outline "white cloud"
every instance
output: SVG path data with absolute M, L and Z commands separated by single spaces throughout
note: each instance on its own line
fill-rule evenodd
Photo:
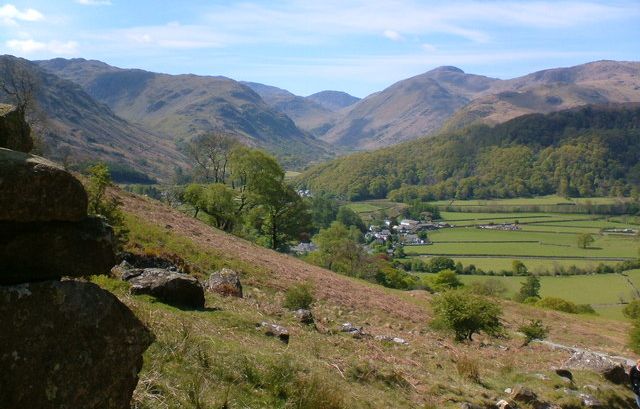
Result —
M 57 55 L 72 55 L 78 52 L 78 46 L 77 42 L 73 41 L 64 42 L 56 41 L 42 42 L 31 39 L 24 40 L 12 39 L 5 42 L 6 47 L 20 55 L 28 55 L 36 53 L 43 53 Z
M 112 2 L 109 0 L 76 0 L 77 3 L 84 5 L 94 6 L 107 5 L 112 5 Z
M 394 30 L 390 30 L 386 29 L 388 30 L 384 30 L 383 35 L 387 38 L 393 41 L 400 41 L 404 39 L 402 35 L 396 31 Z
M 427 43 L 423 43 L 421 46 L 421 48 L 425 51 L 429 52 L 433 52 L 437 51 L 437 47 L 432 44 Z
M 31 8 L 20 10 L 15 6 L 11 4 L 7 4 L 0 7 L 0 23 L 7 25 L 13 26 L 18 25 L 18 21 L 22 21 L 33 22 L 41 20 L 44 18 L 43 14 L 36 10 Z

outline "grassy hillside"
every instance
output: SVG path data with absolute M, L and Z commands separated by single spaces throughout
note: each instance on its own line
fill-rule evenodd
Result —
M 599 196 L 628 194 L 637 191 L 640 184 L 640 130 L 640 105 L 632 104 L 595 107 L 590 106 L 545 115 L 537 114 L 523 116 L 493 127 L 477 126 L 453 133 L 447 133 L 431 138 L 424 138 L 376 151 L 353 154 L 311 168 L 301 176 L 300 183 L 314 191 L 330 192 L 349 200 L 390 197 L 396 201 L 454 199 L 476 199 L 501 198 L 556 194 L 563 196 Z
M 205 271 L 227 266 L 240 271 L 244 287 L 245 299 L 231 299 L 207 294 L 206 310 L 182 311 L 165 305 L 145 296 L 130 296 L 123 282 L 97 277 L 98 283 L 117 294 L 155 332 L 157 340 L 146 353 L 140 381 L 134 397 L 133 408 L 183 407 L 188 408 L 233 408 L 256 407 L 285 408 L 457 408 L 465 401 L 489 406 L 505 395 L 503 389 L 525 383 L 544 399 L 563 404 L 578 404 L 577 397 L 565 393 L 560 386 L 566 386 L 552 369 L 568 358 L 568 353 L 537 344 L 522 348 L 522 339 L 513 331 L 527 318 L 540 318 L 551 327 L 550 340 L 620 354 L 629 354 L 625 346 L 627 325 L 598 318 L 572 316 L 502 301 L 505 312 L 504 320 L 510 335 L 508 339 L 483 339 L 484 343 L 456 344 L 445 334 L 432 330 L 428 325 L 431 318 L 430 295 L 422 291 L 404 292 L 387 289 L 336 274 L 285 255 L 273 252 L 211 228 L 199 221 L 149 199 L 120 193 L 130 233 L 129 250 L 154 254 L 177 254 L 193 265 Z M 317 302 L 313 308 L 318 330 L 298 324 L 282 306 L 283 290 L 298 282 L 310 282 L 314 285 Z M 628 389 L 608 383 L 596 374 L 574 370 L 576 392 L 586 384 L 598 386 L 596 395 L 612 408 L 627 408 L 632 397 Z M 344 321 L 362 325 L 369 334 L 403 337 L 409 345 L 401 345 L 369 338 L 355 339 L 336 330 Z M 255 323 L 266 320 L 287 326 L 292 334 L 287 346 L 256 331 Z M 471 376 L 475 367 L 479 372 L 478 379 Z

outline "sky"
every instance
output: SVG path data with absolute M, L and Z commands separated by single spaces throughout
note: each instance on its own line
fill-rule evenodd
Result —
M 344 91 L 359 97 L 381 90 L 398 81 L 443 65 L 457 66 L 466 72 L 506 79 L 543 69 L 575 65 L 602 59 L 640 61 L 640 0 L 570 1 L 480 0 L 476 1 L 326 0 L 205 1 L 193 0 L 43 0 L 4 2 L 0 0 L 0 54 L 9 54 L 34 60 L 58 57 L 96 59 L 122 68 L 137 68 L 173 74 L 223 75 L 238 80 L 252 81 L 277 86 L 303 96 L 327 89 Z

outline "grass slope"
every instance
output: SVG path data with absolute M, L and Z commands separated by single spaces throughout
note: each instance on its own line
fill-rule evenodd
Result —
M 179 254 L 189 262 L 205 270 L 229 266 L 241 272 L 245 293 L 245 299 L 230 299 L 208 294 L 204 311 L 183 311 L 165 305 L 145 296 L 130 296 L 125 283 L 107 278 L 95 280 L 117 294 L 156 334 L 157 340 L 146 353 L 140 381 L 133 400 L 133 408 L 380 408 L 457 408 L 465 401 L 488 405 L 503 397 L 505 388 L 521 383 L 533 388 L 542 398 L 555 402 L 577 404 L 577 400 L 565 394 L 559 386 L 564 385 L 551 368 L 560 364 L 568 357 L 567 353 L 536 344 L 521 348 L 522 340 L 512 332 L 527 318 L 540 318 L 551 327 L 550 338 L 556 342 L 629 355 L 625 346 L 627 325 L 590 317 L 575 317 L 501 301 L 505 310 L 504 322 L 513 337 L 470 344 L 454 344 L 449 336 L 429 329 L 431 296 L 422 291 L 404 292 L 386 289 L 336 274 L 285 255 L 273 252 L 211 228 L 199 221 L 149 199 L 118 193 L 124 204 L 131 239 L 128 248 L 140 252 Z M 301 281 L 313 282 L 318 300 L 313 308 L 319 331 L 299 325 L 281 306 L 284 288 Z M 575 371 L 576 389 L 590 383 L 600 388 L 595 394 L 613 408 L 629 407 L 631 395 L 625 388 L 609 384 L 593 373 Z M 408 346 L 386 343 L 370 338 L 358 340 L 334 331 L 342 322 L 353 322 L 375 335 L 401 336 L 409 342 Z M 264 320 L 277 322 L 290 328 L 291 340 L 288 346 L 255 330 L 254 324 Z M 479 369 L 479 382 L 467 377 L 469 366 Z M 539 373 L 547 375 L 549 380 L 540 380 Z

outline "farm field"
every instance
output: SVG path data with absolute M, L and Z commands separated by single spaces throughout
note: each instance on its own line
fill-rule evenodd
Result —
M 604 274 L 600 275 L 559 276 L 547 277 L 540 277 L 541 285 L 541 297 L 559 297 L 573 302 L 577 304 L 591 304 L 599 315 L 608 318 L 624 320 L 622 310 L 624 306 L 621 302 L 629 302 L 635 298 L 636 291 L 621 274 Z M 499 277 L 491 277 L 500 281 L 507 287 L 506 297 L 512 297 L 518 291 L 525 277 Z M 475 281 L 482 281 L 490 278 L 486 276 L 462 275 L 458 277 L 467 286 Z M 635 274 L 640 280 L 640 270 L 635 270 Z
M 591 270 L 595 269 L 599 264 L 614 265 L 618 262 L 614 261 L 609 261 L 573 259 L 555 259 L 533 258 L 517 259 L 525 264 L 529 271 L 535 273 L 543 273 L 549 271 L 558 271 L 561 267 L 565 269 L 574 266 L 584 269 Z M 485 271 L 493 270 L 498 271 L 506 270 L 509 271 L 512 269 L 512 262 L 517 258 L 501 258 L 453 257 L 454 261 L 462 263 L 465 266 L 473 264 L 475 266 Z M 422 258 L 426 260 L 429 258 Z
M 580 198 L 567 198 L 555 195 L 538 197 L 505 199 L 477 200 L 445 200 L 429 202 L 432 204 L 440 206 L 454 206 L 458 207 L 469 206 L 536 206 L 585 204 L 602 205 L 608 205 L 622 203 L 632 200 L 631 198 L 619 197 L 602 197 Z

